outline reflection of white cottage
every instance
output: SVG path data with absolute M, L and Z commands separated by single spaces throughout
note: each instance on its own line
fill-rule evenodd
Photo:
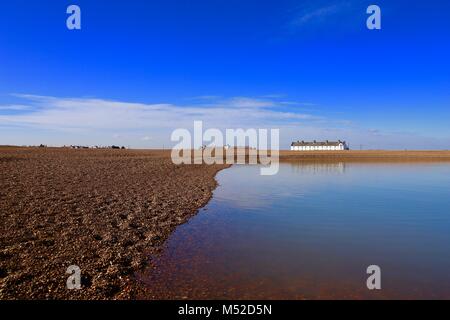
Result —
M 337 140 L 339 141 L 329 141 L 319 142 L 314 140 L 313 142 L 308 142 L 302 141 L 292 142 L 291 146 L 291 150 L 296 151 L 320 151 L 335 150 L 333 151 L 340 150 L 349 150 L 349 148 L 345 141 Z

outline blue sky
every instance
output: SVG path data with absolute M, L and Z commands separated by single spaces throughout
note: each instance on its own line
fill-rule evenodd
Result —
M 227 128 L 280 128 L 281 146 L 286 149 L 293 139 L 346 139 L 353 147 L 398 149 L 427 148 L 450 149 L 450 2 L 434 0 L 422 1 L 320 1 L 252 1 L 216 0 L 115 1 L 93 0 L 53 1 L 19 0 L 1 4 L 0 13 L 0 144 L 121 144 L 136 147 L 158 147 L 171 145 L 170 132 L 179 127 L 191 129 L 195 120 L 204 120 L 206 127 Z M 66 8 L 71 4 L 79 4 L 82 14 L 82 31 L 69 31 L 66 27 Z M 382 30 L 368 30 L 366 8 L 371 4 L 380 5 L 382 12 Z

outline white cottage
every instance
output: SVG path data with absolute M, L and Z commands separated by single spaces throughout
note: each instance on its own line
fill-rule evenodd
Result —
M 308 142 L 302 141 L 292 142 L 291 146 L 291 150 L 296 151 L 320 151 L 335 150 L 333 151 L 340 150 L 349 150 L 349 148 L 345 141 L 337 140 L 339 141 L 322 141 L 324 142 L 316 141 L 315 140 L 312 142 Z

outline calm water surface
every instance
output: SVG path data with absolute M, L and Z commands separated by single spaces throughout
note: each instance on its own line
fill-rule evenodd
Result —
M 277 176 L 260 176 L 258 166 L 234 166 L 219 173 L 217 177 L 219 184 L 210 203 L 187 223 L 179 227 L 168 240 L 164 251 L 152 261 L 153 268 L 143 276 L 152 298 L 190 298 L 194 299 L 239 298 L 308 299 L 335 298 L 343 299 L 362 298 L 450 298 L 450 163 L 389 163 L 385 164 L 357 163 L 283 163 Z M 366 267 L 373 264 L 380 265 L 382 274 L 382 290 L 369 291 L 366 286 Z

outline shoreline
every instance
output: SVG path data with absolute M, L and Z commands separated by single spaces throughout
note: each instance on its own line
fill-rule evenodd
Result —
M 166 240 L 177 226 L 186 222 L 208 203 L 217 184 L 215 177 L 219 171 L 230 166 L 224 165 L 173 165 L 169 153 L 160 151 L 112 150 L 79 150 L 48 148 L 10 148 L 0 148 L 0 211 L 2 222 L 0 229 L 0 299 L 134 299 L 141 290 L 134 278 L 134 273 L 145 268 L 150 254 L 158 252 Z M 64 273 L 71 264 L 81 268 L 82 290 L 66 290 L 66 282 L 69 274 Z
M 162 249 L 166 240 L 178 226 L 185 223 L 210 201 L 218 184 L 216 174 L 232 165 L 175 165 L 171 162 L 170 150 L 131 150 L 44 148 L 0 147 L 0 211 L 2 222 L 0 229 L 0 299 L 130 299 L 145 295 L 145 290 L 134 277 L 135 272 L 146 270 L 149 257 Z M 400 163 L 450 161 L 450 151 L 317 151 L 303 152 L 281 150 L 279 162 L 396 162 Z M 82 275 L 82 290 L 66 290 L 66 281 L 69 275 L 64 273 L 69 265 L 79 265 Z

